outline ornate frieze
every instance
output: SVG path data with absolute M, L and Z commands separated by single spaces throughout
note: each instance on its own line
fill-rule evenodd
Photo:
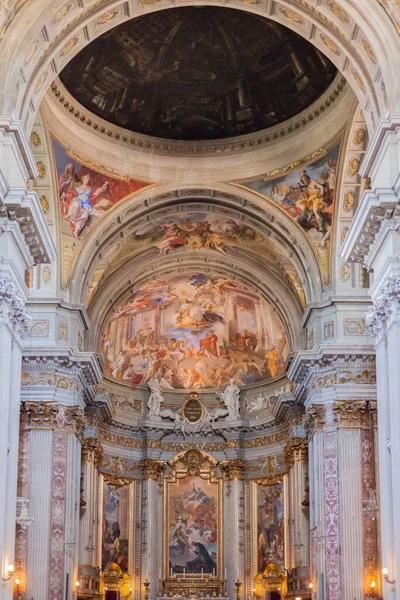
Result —
M 13 328 L 22 338 L 29 334 L 32 322 L 32 319 L 25 306 L 25 302 L 23 298 L 19 293 L 15 284 L 10 278 L 0 278 L 0 320 L 9 321 Z
M 293 437 L 288 440 L 285 447 L 285 461 L 288 466 L 291 467 L 293 466 L 295 462 L 303 462 L 307 460 L 308 456 L 308 443 L 307 439 L 298 437 Z
M 82 460 L 86 462 L 92 462 L 96 465 L 100 465 L 102 461 L 103 457 L 103 447 L 99 439 L 94 437 L 84 437 L 82 441 Z
M 382 287 L 375 299 L 374 304 L 367 314 L 366 321 L 369 329 L 369 333 L 379 339 L 385 332 L 391 320 L 400 315 L 400 277 L 390 277 Z

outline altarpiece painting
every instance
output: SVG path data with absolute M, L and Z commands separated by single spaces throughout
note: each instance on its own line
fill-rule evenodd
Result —
M 119 486 L 112 485 L 104 481 L 103 486 L 102 523 L 101 529 L 102 549 L 101 556 L 102 570 L 105 571 L 111 563 L 116 563 L 124 574 L 128 571 L 129 563 L 129 533 L 130 511 L 130 489 L 129 485 Z
M 267 486 L 257 485 L 257 559 L 258 573 L 263 573 L 268 564 L 273 563 L 280 564 L 283 570 L 284 564 L 284 485 L 282 482 L 277 484 Z

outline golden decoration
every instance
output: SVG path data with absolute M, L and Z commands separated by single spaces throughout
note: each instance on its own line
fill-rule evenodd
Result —
M 328 0 L 328 2 L 327 3 L 331 11 L 341 22 L 345 23 L 349 23 L 349 18 L 346 12 L 333 0 Z
M 43 73 L 42 73 L 35 87 L 35 94 L 37 94 L 40 92 L 44 85 L 46 81 L 48 75 L 47 71 Z
M 33 270 L 32 268 L 30 269 L 26 269 L 25 272 L 25 285 L 29 288 L 33 288 Z
M 349 162 L 348 169 L 348 173 L 350 177 L 353 177 L 357 175 L 359 170 L 360 162 L 360 160 L 354 157 Z
M 353 69 L 352 73 L 355 80 L 358 86 L 365 95 L 366 91 L 365 85 L 361 77 L 357 71 Z
M 128 582 L 124 582 L 126 583 L 123 583 L 120 589 L 121 596 L 124 598 L 127 598 L 131 596 L 132 590 L 131 592 L 132 588 L 131 586 Z
M 351 272 L 349 265 L 346 263 L 342 265 L 340 273 L 341 273 L 341 280 L 345 282 L 349 280 Z
M 359 128 L 355 131 L 353 140 L 356 145 L 360 145 L 361 144 L 365 141 L 366 136 L 366 132 L 367 133 L 365 128 Z
M 79 41 L 79 37 L 77 36 L 75 36 L 67 42 L 64 46 L 61 51 L 61 56 L 63 57 L 67 55 L 77 44 Z
M 58 23 L 64 19 L 66 15 L 70 12 L 73 6 L 73 2 L 70 2 L 61 7 L 54 17 L 53 22 Z
M 350 212 L 354 208 L 355 200 L 355 195 L 353 191 L 350 191 L 345 194 L 344 201 L 344 209 L 346 212 Z
M 335 420 L 338 426 L 351 427 L 369 426 L 369 414 L 368 403 L 364 400 L 339 400 L 334 402 L 333 407 L 333 412 Z
M 46 196 L 44 195 L 43 195 L 39 197 L 41 208 L 44 214 L 48 214 L 50 207 L 49 202 Z
M 306 430 L 308 436 L 311 437 L 315 431 L 322 429 L 325 423 L 325 407 L 321 405 L 312 405 L 306 412 L 303 418 L 303 423 Z
M 327 36 L 321 33 L 320 37 L 322 41 L 329 51 L 336 55 L 339 55 L 340 53 L 339 49 L 335 42 L 330 38 Z
M 97 467 L 101 462 L 104 454 L 103 447 L 101 443 L 98 438 L 84 438 L 82 445 L 82 460 L 86 462 L 93 462 Z
M 63 341 L 68 341 L 68 325 L 65 323 L 60 322 L 58 325 L 58 340 Z
M 46 175 L 46 169 L 45 164 L 41 161 L 37 161 L 36 164 L 37 169 L 39 178 L 42 179 L 44 179 Z
M 347 236 L 349 231 L 349 227 L 344 227 L 341 232 L 341 243 L 343 244 Z
M 51 269 L 49 267 L 45 267 L 43 270 L 43 280 L 45 283 L 49 283 L 51 281 L 52 273 Z
M 367 55 L 372 61 L 372 62 L 376 63 L 376 57 L 368 40 L 364 38 L 362 40 L 362 44 Z
M 382 95 L 384 102 L 386 108 L 387 106 L 387 93 L 385 84 L 383 80 L 381 82 L 381 89 Z
M 36 131 L 32 131 L 30 138 L 30 141 L 32 145 L 36 147 L 40 145 L 41 143 L 41 139 L 39 135 Z
M 293 466 L 295 462 L 303 462 L 307 460 L 308 454 L 308 444 L 307 439 L 299 437 L 295 437 L 289 439 L 285 447 L 284 454 L 286 463 L 289 467 Z
M 282 15 L 292 22 L 298 24 L 304 24 L 304 20 L 295 12 L 289 9 L 285 8 L 280 8 L 279 11 Z
M 25 64 L 29 64 L 35 53 L 39 44 L 39 40 L 37 40 L 31 44 L 30 48 L 29 48 L 25 57 Z
M 105 25 L 115 18 L 120 14 L 119 10 L 114 9 L 105 13 L 101 16 L 99 18 L 96 23 L 96 26 L 99 27 Z
M 241 480 L 244 478 L 245 468 L 245 461 L 241 459 L 232 459 L 230 460 L 226 460 L 221 463 L 221 468 L 223 472 L 226 479 L 230 481 L 233 480 Z
M 166 466 L 166 464 L 162 461 L 157 460 L 153 459 L 143 459 L 141 462 L 141 468 L 144 479 L 148 479 L 153 480 L 159 482 L 161 478 L 161 475 Z

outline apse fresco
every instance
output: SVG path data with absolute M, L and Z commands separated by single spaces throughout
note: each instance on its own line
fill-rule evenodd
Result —
M 197 574 L 201 573 L 218 575 L 217 571 L 218 537 L 218 485 L 194 476 L 184 478 L 172 484 L 168 484 L 168 508 L 167 523 L 169 559 L 168 574 L 174 573 Z
M 123 572 L 128 572 L 129 544 L 129 500 L 130 490 L 128 486 L 118 487 L 104 483 L 103 488 L 103 504 L 102 527 L 102 570 L 106 570 L 111 563 L 117 563 Z
M 310 239 L 320 264 L 325 287 L 330 285 L 331 278 L 330 274 L 331 236 L 336 186 L 336 179 L 341 140 L 337 140 L 330 148 L 321 150 L 322 157 L 299 169 L 293 170 L 277 178 L 275 173 L 265 175 L 236 183 L 241 187 L 247 188 L 270 200 L 276 204 L 292 218 L 306 233 Z
M 284 559 L 284 506 L 283 483 L 278 484 L 264 487 L 265 486 L 257 485 L 257 547 L 258 573 L 262 573 L 270 562 L 281 564 L 283 569 Z
M 103 349 L 106 365 L 106 374 L 117 380 L 130 382 L 133 387 L 144 385 L 152 377 L 160 378 L 163 389 L 174 388 L 196 389 L 201 388 L 222 388 L 232 377 L 240 387 L 284 372 L 288 351 L 286 336 L 281 322 L 265 300 L 239 282 L 224 277 L 195 274 L 185 274 L 151 282 L 141 288 L 115 312 L 103 336 Z
M 274 265 L 278 264 L 278 257 L 279 251 L 275 247 L 274 242 L 248 224 L 233 216 L 199 209 L 182 212 L 172 212 L 167 216 L 163 212 L 162 216 L 154 215 L 150 221 L 140 225 L 130 234 L 122 240 L 118 240 L 115 247 L 103 253 L 102 260 L 88 285 L 86 303 L 88 304 L 103 279 L 117 266 L 119 261 L 125 261 L 127 256 L 133 256 L 147 249 L 156 248 L 159 255 L 171 255 L 185 251 L 196 252 L 204 249 L 226 255 L 231 247 L 237 246 L 261 254 Z M 285 270 L 289 282 L 303 305 L 304 291 L 297 273 L 291 270 L 291 264 L 287 262 L 281 265 Z

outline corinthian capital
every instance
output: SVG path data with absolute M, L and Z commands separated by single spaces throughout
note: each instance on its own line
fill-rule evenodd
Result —
M 312 405 L 306 412 L 303 419 L 303 423 L 306 430 L 308 436 L 311 437 L 315 431 L 322 429 L 325 423 L 325 410 L 324 406 L 320 405 Z
M 0 318 L 6 321 L 8 320 L 15 331 L 22 337 L 28 335 L 32 321 L 31 317 L 25 307 L 25 302 L 23 298 L 19 293 L 15 284 L 10 278 L 0 278 Z
M 285 461 L 288 466 L 291 467 L 293 466 L 295 462 L 303 462 L 307 460 L 308 454 L 308 442 L 305 438 L 295 437 L 289 439 L 285 447 Z
M 96 465 L 100 465 L 102 461 L 103 457 L 103 447 L 101 443 L 98 438 L 90 437 L 84 437 L 82 443 L 82 460 L 86 462 L 92 462 Z
M 390 277 L 382 287 L 381 287 L 372 307 L 367 314 L 366 320 L 370 334 L 378 338 L 384 333 L 390 320 L 396 317 L 400 312 L 400 277 Z
M 163 471 L 165 467 L 165 462 L 154 459 L 147 459 L 143 459 L 141 463 L 141 468 L 144 479 L 150 479 L 159 482 Z
M 224 475 L 225 479 L 230 480 L 239 480 L 243 479 L 245 470 L 245 461 L 241 459 L 231 459 L 225 461 L 221 463 L 221 468 Z

